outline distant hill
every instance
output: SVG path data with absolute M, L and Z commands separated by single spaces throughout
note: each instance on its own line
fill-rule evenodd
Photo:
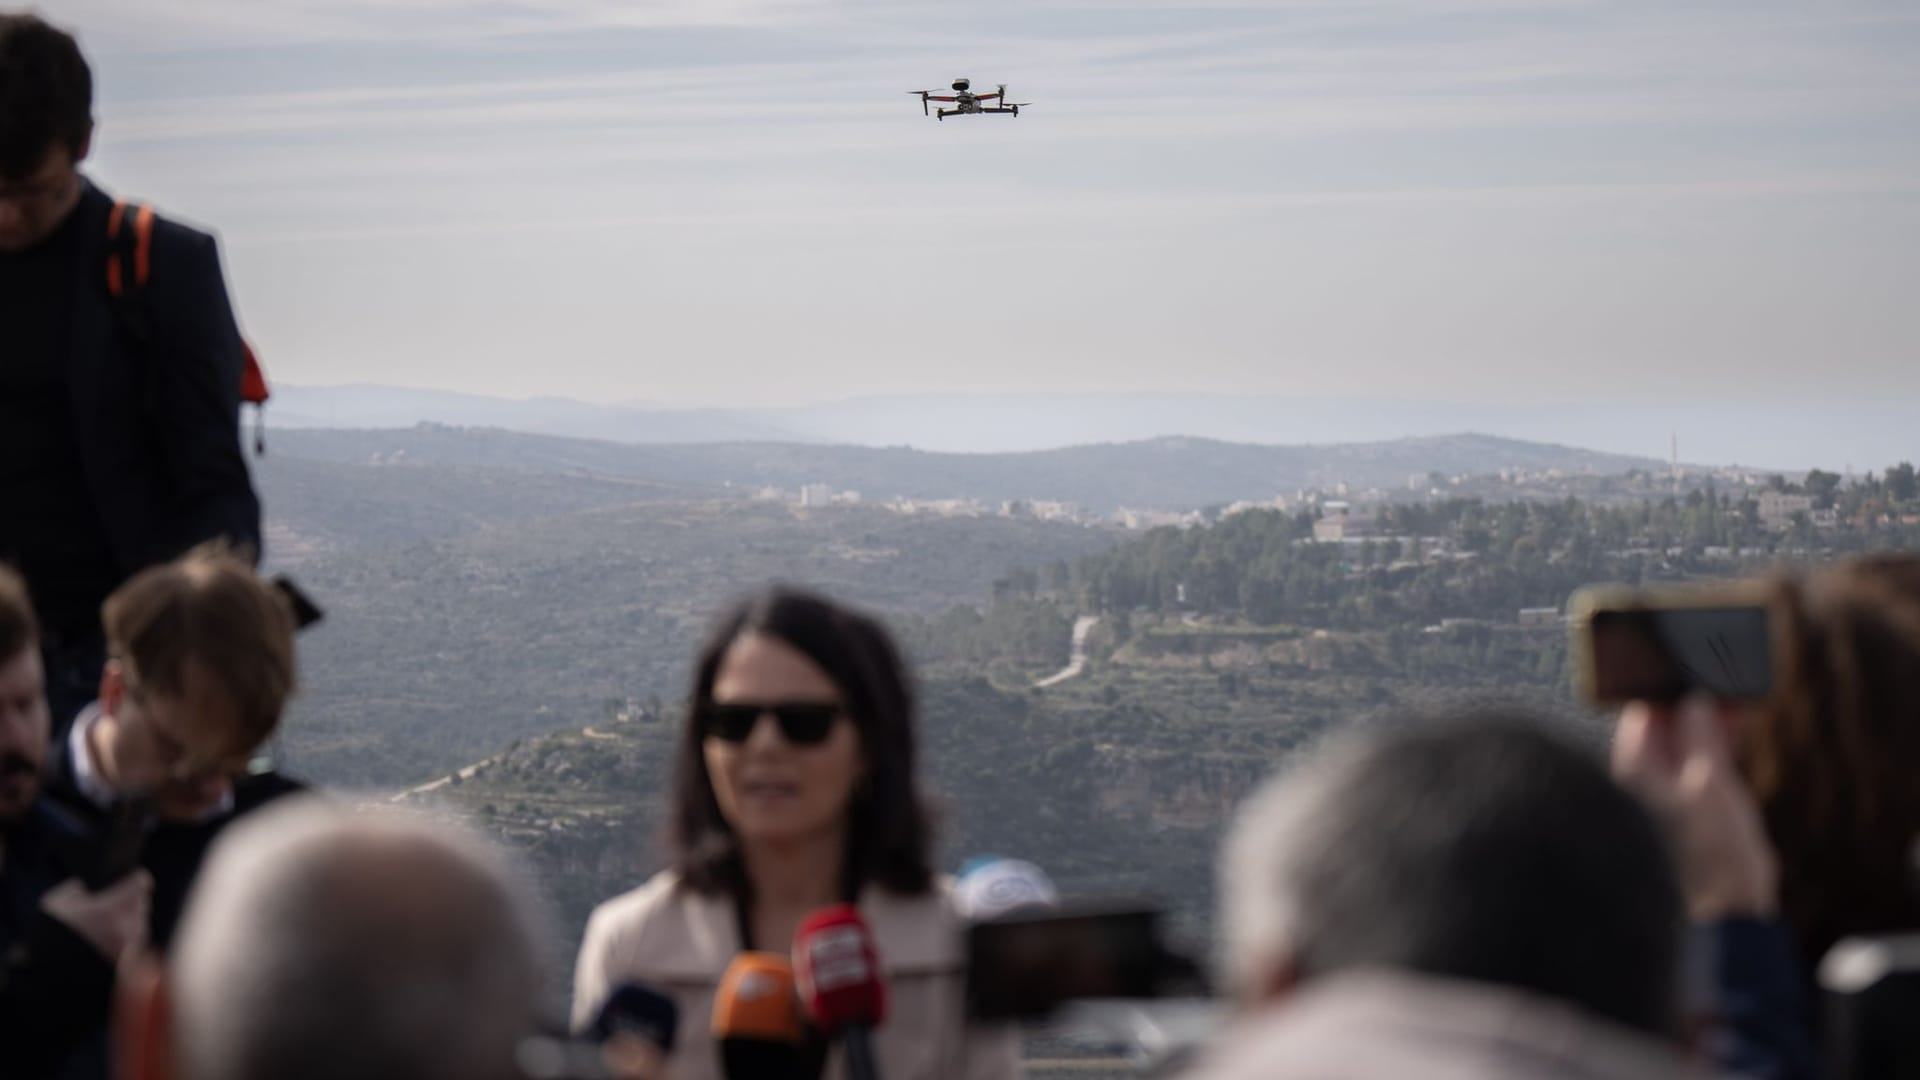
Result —
M 277 386 L 269 416 L 276 427 L 403 428 L 424 422 L 646 444 L 758 441 L 874 446 L 909 446 L 934 452 L 1003 453 L 1136 441 L 1174 435 L 1262 445 L 1358 443 L 1470 431 L 1519 440 L 1581 446 L 1612 453 L 1667 456 L 1672 438 L 1686 461 L 1799 473 L 1815 465 L 1831 471 L 1920 457 L 1905 402 L 1896 401 L 1832 401 L 1668 400 L 1642 393 L 1637 399 L 1491 404 L 1416 398 L 1304 398 L 1249 394 L 1083 392 L 901 395 L 858 397 L 778 408 L 678 409 L 650 403 L 597 404 L 554 398 L 516 400 L 428 390 L 362 385 L 335 387 Z
M 976 499 L 992 505 L 1009 499 L 1062 500 L 1105 514 L 1124 508 L 1147 510 L 1188 510 L 1245 499 L 1262 500 L 1312 487 L 1405 488 L 1410 477 L 1494 473 L 1508 468 L 1606 474 L 1659 466 L 1657 461 L 1470 434 L 1327 446 L 1262 446 L 1178 437 L 1016 454 L 931 453 L 909 449 L 752 442 L 681 445 L 637 445 L 428 424 L 402 430 L 296 430 L 276 433 L 275 452 L 299 458 L 349 464 L 418 464 L 527 469 L 639 482 L 694 493 L 744 492 L 766 486 L 794 489 L 814 482 L 861 493 L 865 498 Z
M 276 386 L 271 419 L 276 428 L 407 428 L 423 422 L 490 428 L 633 443 L 674 443 L 727 441 L 790 441 L 806 437 L 777 417 L 736 410 L 699 409 L 685 410 L 594 404 L 561 398 L 507 399 L 441 391 L 374 386 L 307 387 Z

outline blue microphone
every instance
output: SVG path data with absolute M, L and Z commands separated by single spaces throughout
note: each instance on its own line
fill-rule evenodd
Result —
M 656 990 L 641 984 L 628 982 L 617 987 L 603 1004 L 586 1032 L 596 1041 L 604 1042 L 616 1035 L 628 1035 L 650 1042 L 664 1053 L 671 1053 L 674 1047 L 678 1020 L 678 1010 L 673 999 Z

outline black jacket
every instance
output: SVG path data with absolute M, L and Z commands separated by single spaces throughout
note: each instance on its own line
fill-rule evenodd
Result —
M 73 874 L 63 860 L 63 849 L 77 838 L 66 834 L 63 823 L 47 811 L 43 801 L 6 839 L 5 863 L 0 863 L 0 1074 L 23 1080 L 54 1076 L 71 1055 L 87 1053 L 111 1007 L 115 971 L 111 962 L 62 923 L 38 909 L 45 892 Z
M 146 325 L 143 334 L 132 334 L 106 291 L 107 224 L 113 199 L 89 183 L 77 210 L 82 240 L 67 365 L 74 420 L 88 484 L 110 545 L 127 574 L 174 557 L 203 540 L 222 537 L 260 551 L 260 510 L 241 447 L 239 420 L 243 349 L 212 236 L 161 217 L 153 229 L 150 277 L 138 307 Z
M 177 929 L 194 884 L 216 838 L 235 819 L 285 795 L 305 790 L 299 782 L 272 772 L 245 777 L 235 782 L 233 809 L 201 823 L 159 823 L 147 834 L 140 861 L 154 881 L 148 943 L 156 953 L 165 954 Z M 41 977 L 29 981 L 47 986 L 60 977 L 72 979 L 62 986 L 60 997 L 69 1004 L 58 1030 L 37 1039 L 69 1048 L 54 1075 L 64 1080 L 105 1080 L 108 1075 L 107 1035 L 111 1013 L 111 969 L 106 994 L 97 992 L 90 969 L 72 962 L 72 943 L 54 940 L 44 947 L 44 954 L 58 959 L 40 965 Z M 89 843 L 110 815 L 79 791 L 65 743 L 57 747 L 43 798 L 64 833 L 84 835 Z M 57 924 L 48 931 L 58 937 Z M 0 1069 L 9 1080 L 13 1074 Z
M 234 785 L 233 806 L 229 811 L 197 823 L 158 823 L 147 834 L 140 861 L 153 878 L 152 916 L 149 929 L 149 945 L 163 955 L 170 945 L 200 869 L 221 831 L 236 819 L 286 795 L 306 790 L 303 784 L 273 771 L 238 778 Z M 109 815 L 80 792 L 66 745 L 57 746 L 44 798 L 86 830 L 102 829 Z

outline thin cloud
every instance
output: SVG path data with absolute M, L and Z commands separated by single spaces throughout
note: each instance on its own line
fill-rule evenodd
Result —
M 61 0 L 103 73 L 98 167 L 105 181 L 222 227 L 262 333 L 292 338 L 299 364 L 367 353 L 369 326 L 435 343 L 434 372 L 456 367 L 484 392 L 545 329 L 568 340 L 566 386 L 695 398 L 718 392 L 803 323 L 830 345 L 808 353 L 828 392 L 887 378 L 914 318 L 874 314 L 866 297 L 897 295 L 899 264 L 1020 260 L 1024 299 L 971 312 L 956 333 L 1018 341 L 1036 366 L 1054 344 L 1098 341 L 1127 380 L 1166 378 L 1156 346 L 1203 322 L 1207 341 L 1234 343 L 1209 370 L 1220 381 L 1283 325 L 1299 363 L 1378 380 L 1393 358 L 1447 346 L 1367 312 L 1374 289 L 1432 308 L 1428 326 L 1473 328 L 1488 372 L 1516 370 L 1543 346 L 1494 334 L 1488 313 L 1513 307 L 1607 311 L 1596 327 L 1645 326 L 1610 338 L 1681 351 L 1645 365 L 1776 363 L 1823 322 L 1847 326 L 1827 367 L 1869 378 L 1867 356 L 1915 340 L 1914 316 L 1872 288 L 1804 268 L 1856 264 L 1863 281 L 1919 278 L 1920 11 L 1822 11 L 1771 4 L 1682 5 L 1431 0 L 1164 3 L 1130 0 L 1036 0 L 995 8 L 892 0 L 391 0 Z M 711 306 L 728 325 L 699 366 L 643 376 L 685 382 L 662 391 L 601 357 L 631 354 L 630 322 L 586 310 L 609 295 L 589 257 L 619 267 L 633 298 L 673 297 L 650 321 L 673 340 L 701 340 L 686 312 Z M 1020 119 L 933 123 L 902 92 L 965 73 L 1038 104 Z M 377 287 L 394 259 L 460 270 L 409 277 L 422 311 L 459 311 L 460 325 L 415 324 Z M 1701 289 L 1720 317 L 1758 328 L 1737 352 L 1655 302 Z M 1604 344 L 1553 341 L 1586 361 Z M 1151 312 L 1160 338 L 1127 331 Z

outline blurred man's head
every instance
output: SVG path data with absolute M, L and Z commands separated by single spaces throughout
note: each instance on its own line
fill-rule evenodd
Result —
M 355 812 L 310 798 L 289 801 L 242 820 L 223 835 L 193 896 L 164 975 L 164 987 L 137 977 L 121 1052 L 137 1076 L 229 1080 L 502 1080 L 513 1075 L 514 1048 L 533 1028 L 540 988 L 538 921 L 517 877 L 493 848 L 473 836 L 418 818 L 378 812 Z
M 49 716 L 36 619 L 24 580 L 10 568 L 0 563 L 0 831 L 22 819 L 39 794 L 41 770 L 48 752 Z
M 1682 906 L 1673 870 L 1655 824 L 1631 796 L 1615 786 L 1594 756 L 1550 733 L 1534 717 L 1497 712 L 1424 718 L 1346 738 L 1273 782 L 1248 804 L 1227 846 L 1223 888 L 1226 973 L 1249 1003 L 1281 997 L 1293 986 L 1345 971 L 1367 969 L 1409 972 L 1514 988 L 1574 1005 L 1632 1028 L 1667 1036 L 1674 1032 Z
M 0 255 L 25 251 L 50 235 L 76 206 L 81 194 L 80 162 L 88 155 L 92 133 L 92 75 L 73 37 L 30 14 L 0 13 Z
M 157 812 L 166 819 L 194 819 L 218 805 L 258 749 L 273 735 L 296 681 L 293 619 L 287 599 L 237 557 L 216 547 L 202 547 L 175 561 L 143 571 L 113 593 L 102 608 L 109 655 L 100 693 L 103 732 L 97 746 L 105 779 L 121 792 L 153 794 Z

